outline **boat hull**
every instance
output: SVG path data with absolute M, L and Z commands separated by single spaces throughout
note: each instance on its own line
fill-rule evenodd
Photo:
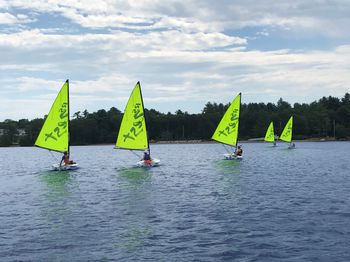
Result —
M 233 154 L 224 154 L 224 160 L 241 160 L 244 158 L 241 156 L 237 156 Z
M 74 163 L 76 164 L 66 165 L 61 165 L 61 166 L 58 164 L 53 164 L 52 166 L 52 170 L 55 171 L 71 171 L 75 170 L 79 168 L 78 165 L 79 164 Z
M 153 159 L 149 162 L 142 160 L 138 161 L 136 165 L 139 167 L 155 167 L 160 165 L 160 160 L 158 159 Z
M 290 143 L 288 147 L 288 149 L 295 149 L 295 147 L 296 147 L 294 143 Z

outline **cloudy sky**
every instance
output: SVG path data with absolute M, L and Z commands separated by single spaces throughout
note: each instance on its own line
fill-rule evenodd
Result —
M 237 93 L 242 92 L 242 102 L 276 102 L 280 97 L 289 102 L 310 102 L 329 95 L 340 97 L 350 90 L 350 0 L 280 1 L 271 0 L 261 1 L 239 0 L 196 1 L 192 0 L 181 1 L 165 0 L 75 0 L 0 0 L 0 120 L 42 117 L 48 112 L 55 97 L 66 79 L 70 80 L 71 112 L 87 110 L 108 109 L 113 106 L 123 110 L 132 89 L 137 81 L 141 82 L 145 106 L 164 112 L 173 112 L 179 109 L 193 113 L 200 112 L 207 101 L 227 103 L 232 100 Z

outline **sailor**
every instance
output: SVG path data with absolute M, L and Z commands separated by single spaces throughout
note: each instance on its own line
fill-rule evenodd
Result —
M 144 153 L 143 158 L 140 160 L 143 160 L 145 164 L 146 164 L 150 165 L 151 163 L 151 158 L 148 150 L 145 150 Z
M 240 145 L 239 145 L 234 153 L 235 156 L 242 156 L 243 150 L 242 150 Z
M 61 167 L 63 161 L 64 163 L 64 165 L 71 165 L 76 163 L 71 160 L 69 160 L 69 155 L 67 151 L 65 151 L 63 156 L 62 157 L 60 164 Z

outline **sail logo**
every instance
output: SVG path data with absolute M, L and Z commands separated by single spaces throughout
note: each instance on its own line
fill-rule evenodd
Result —
M 270 129 L 268 134 L 267 137 L 269 139 L 273 139 L 274 137 L 274 131 L 271 129 Z
M 66 102 L 64 102 L 59 110 L 59 118 L 63 121 L 59 121 L 53 131 L 49 133 L 45 133 L 45 141 L 49 140 L 47 139 L 51 139 L 55 140 L 55 141 L 66 133 L 67 133 L 68 126 L 67 122 L 68 114 L 68 103 Z
M 292 128 L 290 124 L 287 128 L 286 132 L 284 133 L 284 137 L 287 137 L 291 134 Z
M 124 143 L 127 139 L 134 140 L 142 131 L 143 133 L 143 124 L 144 120 L 143 116 L 144 116 L 143 112 L 141 111 L 142 107 L 141 103 L 136 103 L 132 111 L 133 113 L 133 125 L 130 129 L 128 133 L 124 134 L 123 135 L 124 139 Z
M 237 126 L 238 122 L 238 115 L 239 111 L 238 109 L 234 109 L 230 117 L 230 121 L 224 129 L 220 130 L 218 135 L 220 136 L 222 135 L 226 136 L 236 131 Z

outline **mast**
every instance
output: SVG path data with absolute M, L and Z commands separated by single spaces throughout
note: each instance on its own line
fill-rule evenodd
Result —
M 241 111 L 241 91 L 239 94 L 239 112 L 238 121 L 237 125 L 238 123 L 237 135 L 235 143 L 236 145 L 235 147 L 237 151 L 238 144 L 238 140 L 239 128 L 240 119 Z
M 147 144 L 149 155 L 151 158 L 151 153 L 149 144 L 149 140 L 147 128 L 146 119 L 146 115 L 143 99 L 141 87 L 139 80 L 137 83 L 139 85 L 140 89 L 140 93 L 142 105 L 143 110 L 144 114 L 145 123 L 145 127 L 147 139 Z
M 68 157 L 70 154 L 70 107 L 69 92 L 69 79 L 66 80 L 67 86 L 67 92 L 68 108 Z
M 291 116 L 292 120 L 292 127 L 290 131 L 291 132 L 290 139 L 290 144 L 292 144 L 293 138 L 293 123 L 294 125 L 293 121 L 294 123 L 293 115 Z

